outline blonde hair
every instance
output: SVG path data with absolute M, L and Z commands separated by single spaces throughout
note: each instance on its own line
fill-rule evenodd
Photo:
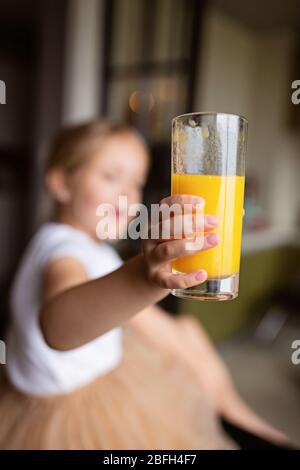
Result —
M 116 123 L 107 119 L 101 119 L 62 128 L 56 136 L 50 147 L 46 164 L 46 172 L 56 167 L 62 168 L 68 172 L 72 172 L 85 162 L 91 153 L 98 149 L 107 138 L 126 133 L 135 135 L 144 146 L 146 153 L 149 153 L 146 142 L 140 133 L 134 128 L 128 125 Z

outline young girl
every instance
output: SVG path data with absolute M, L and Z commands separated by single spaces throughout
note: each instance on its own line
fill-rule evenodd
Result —
M 184 239 L 148 239 L 144 241 L 142 253 L 123 263 L 113 246 L 99 237 L 97 207 L 102 203 L 110 203 L 116 210 L 120 232 L 124 231 L 130 220 L 118 207 L 119 195 L 128 197 L 128 205 L 140 202 L 149 164 L 148 152 L 143 139 L 132 129 L 101 120 L 62 130 L 52 145 L 47 163 L 46 182 L 56 204 L 55 221 L 43 224 L 29 244 L 16 276 L 11 295 L 12 318 L 7 340 L 7 365 L 0 386 L 0 449 L 225 449 L 238 447 L 222 432 L 217 415 L 222 415 L 238 425 L 277 442 L 283 441 L 286 437 L 260 420 L 243 402 L 236 392 L 226 369 L 198 322 L 186 314 L 174 319 L 155 304 L 174 288 L 193 286 L 205 280 L 207 274 L 202 270 L 188 274 L 172 275 L 169 261 L 187 253 Z M 200 199 L 189 196 L 166 197 L 161 203 L 196 203 Z M 209 249 L 219 243 L 212 231 L 195 250 Z M 211 215 L 206 215 L 205 224 L 207 230 L 215 229 L 217 222 Z

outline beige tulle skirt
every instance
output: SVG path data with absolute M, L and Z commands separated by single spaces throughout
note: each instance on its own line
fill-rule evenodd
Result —
M 120 365 L 112 371 L 98 378 L 91 383 L 71 393 L 57 396 L 37 397 L 25 395 L 13 388 L 4 374 L 1 374 L 0 387 L 0 449 L 102 449 L 106 450 L 121 449 L 232 449 L 236 446 L 223 432 L 213 411 L 207 401 L 190 369 L 174 355 L 157 349 L 141 333 L 127 325 L 124 329 L 124 356 Z

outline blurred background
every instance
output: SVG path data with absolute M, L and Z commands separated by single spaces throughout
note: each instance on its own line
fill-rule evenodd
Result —
M 249 143 L 247 159 L 244 229 L 239 298 L 231 302 L 206 304 L 169 297 L 161 304 L 172 313 L 191 312 L 205 326 L 231 369 L 240 392 L 261 415 L 286 432 L 300 445 L 300 367 L 291 363 L 292 342 L 300 337 L 300 107 L 291 103 L 291 82 L 300 78 L 300 9 L 298 0 L 254 0 L 241 2 L 233 0 L 0 0 L 0 79 L 6 83 L 6 105 L 0 105 L 0 216 L 1 220 L 0 295 L 0 338 L 8 315 L 7 294 L 14 271 L 24 247 L 36 229 L 47 217 L 47 202 L 43 189 L 43 165 L 49 142 L 55 132 L 64 124 L 105 116 L 133 124 L 144 134 L 151 148 L 153 164 L 145 195 L 145 203 L 156 202 L 170 193 L 170 150 L 171 118 L 186 112 L 201 111 L 231 112 L 244 115 L 249 120 Z M 135 253 L 140 245 L 129 241 L 119 245 L 124 260 Z

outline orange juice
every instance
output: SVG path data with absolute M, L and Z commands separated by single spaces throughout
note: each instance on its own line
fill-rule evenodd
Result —
M 172 194 L 191 194 L 200 196 L 205 199 L 204 213 L 208 215 L 217 215 L 219 219 L 219 223 L 216 229 L 212 231 L 219 235 L 220 241 L 218 245 L 205 251 L 201 251 L 195 254 L 179 258 L 171 263 L 174 271 L 187 273 L 197 269 L 205 269 L 208 274 L 208 279 L 225 278 L 239 272 L 242 232 L 243 198 L 244 200 L 244 184 L 245 180 L 244 176 L 225 176 L 193 174 L 178 174 L 172 173 Z

